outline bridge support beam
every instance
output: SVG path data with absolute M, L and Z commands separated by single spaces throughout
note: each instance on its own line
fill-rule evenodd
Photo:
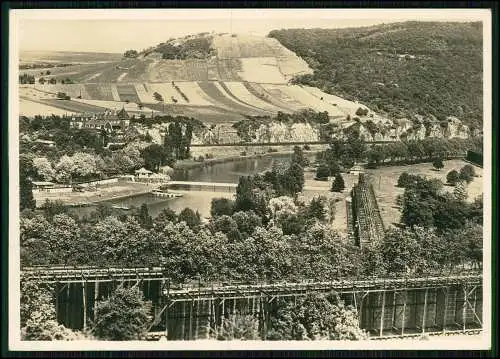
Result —
M 402 316 L 401 335 L 404 335 L 405 326 L 406 316 L 406 311 L 408 292 L 406 288 L 403 293 L 404 293 L 403 305 Z
M 93 318 L 95 322 L 97 318 L 96 308 L 98 300 L 99 292 L 99 282 L 95 282 L 94 293 L 94 297 L 93 314 Z
M 386 290 L 382 291 L 382 304 L 380 318 L 380 325 L 379 336 L 382 337 L 383 335 L 384 324 L 386 297 Z
M 442 330 L 444 334 L 446 330 L 447 320 L 447 314 L 449 303 L 449 289 L 450 288 L 447 287 L 443 288 L 444 292 L 444 306 L 443 311 Z
M 427 310 L 428 289 L 428 288 L 425 289 L 424 298 L 424 304 L 422 318 L 422 333 L 425 333 L 426 322 Z
M 87 327 L 87 286 L 85 281 L 83 281 L 81 283 L 82 289 L 82 293 L 83 313 L 83 330 L 85 331 Z

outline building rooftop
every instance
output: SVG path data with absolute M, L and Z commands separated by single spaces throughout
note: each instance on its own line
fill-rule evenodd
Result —
M 143 167 L 141 168 L 140 169 L 135 171 L 135 173 L 140 174 L 150 174 L 154 172 L 148 170 Z
M 32 184 L 36 186 L 47 186 L 54 185 L 54 183 L 53 182 L 45 181 L 33 181 Z

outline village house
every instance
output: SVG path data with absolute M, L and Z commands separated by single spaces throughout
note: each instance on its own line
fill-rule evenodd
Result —
M 114 132 L 123 132 L 130 126 L 130 116 L 123 108 L 118 111 L 113 111 L 108 109 L 104 112 L 99 114 L 72 116 L 70 122 L 70 127 L 80 129 L 84 128 L 93 129 L 99 129 L 104 130 L 109 133 Z
M 138 179 L 147 179 L 152 177 L 153 173 L 153 172 L 148 170 L 143 167 L 138 170 L 135 171 L 135 174 Z
M 32 188 L 33 191 L 46 191 L 49 189 L 50 189 L 54 188 L 54 184 L 53 182 L 43 181 L 33 181 L 32 184 L 33 187 Z
M 150 183 L 155 182 L 167 182 L 170 180 L 170 176 L 168 174 L 162 173 L 158 173 L 158 174 L 148 170 L 143 167 L 138 170 L 135 171 L 135 181 L 142 182 L 146 182 Z

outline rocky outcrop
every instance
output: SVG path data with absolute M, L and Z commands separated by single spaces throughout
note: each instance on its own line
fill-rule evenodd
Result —
M 250 137 L 253 143 L 270 142 L 312 142 L 319 141 L 320 137 L 319 129 L 315 128 L 310 124 L 299 123 L 295 123 L 291 125 L 278 122 L 272 122 L 268 124 L 262 124 L 252 133 L 250 133 Z
M 366 121 L 360 120 L 346 122 L 338 124 L 333 133 L 334 138 L 346 139 L 350 132 L 358 133 L 368 141 L 389 141 L 412 140 L 421 140 L 427 137 L 446 138 L 469 138 L 471 130 L 455 117 L 449 117 L 446 123 L 437 121 L 432 123 L 428 120 L 425 124 L 415 123 L 407 119 L 402 119 L 391 121 L 386 119 L 375 122 L 371 120 Z M 320 141 L 322 137 L 320 125 L 308 123 L 288 123 L 274 121 L 267 123 L 262 123 L 249 126 L 246 138 L 253 143 L 300 142 L 313 142 Z M 240 143 L 244 140 L 237 135 L 236 130 L 226 125 L 218 125 L 193 134 L 192 144 Z M 153 138 L 157 137 L 156 133 L 150 132 Z

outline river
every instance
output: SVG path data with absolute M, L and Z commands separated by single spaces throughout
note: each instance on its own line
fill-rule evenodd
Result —
M 172 176 L 172 180 L 185 181 L 207 182 L 230 183 L 237 183 L 241 176 L 253 175 L 271 169 L 274 163 L 286 165 L 291 161 L 291 154 L 281 154 L 283 155 L 265 156 L 258 158 L 249 158 L 188 169 L 179 169 L 175 170 Z M 205 191 L 195 190 L 189 191 L 174 190 L 183 193 L 183 197 L 169 199 L 165 198 L 157 197 L 151 194 L 145 194 L 119 199 L 104 201 L 115 205 L 129 207 L 135 206 L 140 207 L 143 203 L 147 204 L 151 216 L 155 217 L 165 208 L 169 208 L 178 213 L 187 207 L 194 210 L 198 210 L 202 217 L 209 217 L 210 213 L 211 199 L 220 197 L 233 198 L 234 194 L 228 191 L 226 192 Z M 81 216 L 87 215 L 94 210 L 94 207 L 81 207 L 71 209 Z

